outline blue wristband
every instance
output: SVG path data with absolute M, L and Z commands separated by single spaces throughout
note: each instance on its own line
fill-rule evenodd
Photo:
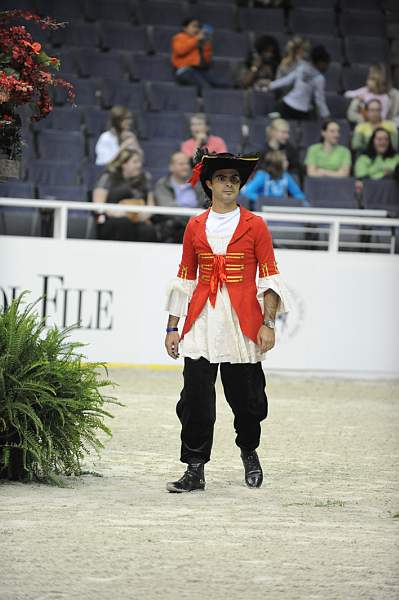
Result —
M 176 327 L 167 327 L 166 330 L 167 333 L 173 332 L 177 332 L 178 330 L 178 328 Z

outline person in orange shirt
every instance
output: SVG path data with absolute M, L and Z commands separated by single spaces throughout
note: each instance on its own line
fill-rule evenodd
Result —
M 170 285 L 166 309 L 169 313 L 165 346 L 169 356 L 175 359 L 181 354 L 184 358 L 184 385 L 176 410 L 181 423 L 181 462 L 188 464 L 182 479 L 167 483 L 167 490 L 173 494 L 205 489 L 204 464 L 210 460 L 215 419 L 215 382 L 219 366 L 226 398 L 234 414 L 234 426 L 237 434 L 236 445 L 240 448 L 247 486 L 253 488 L 262 486 L 263 475 L 256 449 L 260 444 L 261 422 L 267 415 L 267 398 L 265 392 L 265 379 L 261 362 L 275 344 L 275 319 L 278 314 L 288 312 L 287 293 L 281 280 L 275 259 L 271 235 L 264 219 L 237 205 L 240 188 L 244 185 L 257 165 L 258 156 L 237 156 L 227 153 L 211 154 L 202 148 L 196 155 L 193 175 L 189 181 L 193 186 L 199 180 L 211 203 L 211 208 L 189 220 L 184 233 L 182 258 L 177 277 Z M 177 325 L 183 315 L 186 319 L 180 336 Z
M 212 52 L 211 34 L 213 30 L 208 26 L 203 26 L 202 28 L 199 20 L 195 18 L 187 18 L 182 24 L 182 31 L 173 36 L 172 41 L 172 54 L 171 61 L 174 68 L 177 82 L 184 85 L 195 85 L 199 91 L 204 87 L 209 87 L 214 85 L 211 75 L 208 71 L 211 64 Z

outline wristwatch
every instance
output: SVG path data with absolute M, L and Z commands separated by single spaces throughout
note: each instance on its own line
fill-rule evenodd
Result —
M 271 329 L 275 330 L 275 321 L 273 320 L 269 319 L 264 321 L 264 325 Z

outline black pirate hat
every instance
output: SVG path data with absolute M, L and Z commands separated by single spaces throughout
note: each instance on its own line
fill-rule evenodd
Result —
M 239 173 L 240 179 L 240 190 L 247 181 L 255 167 L 259 159 L 259 155 L 236 155 L 229 153 L 209 153 L 207 148 L 202 148 L 197 150 L 194 159 L 194 164 L 192 176 L 188 181 L 194 186 L 200 180 L 203 188 L 208 197 L 212 199 L 212 191 L 206 184 L 206 180 L 211 180 L 214 173 L 219 170 L 226 169 L 234 169 Z

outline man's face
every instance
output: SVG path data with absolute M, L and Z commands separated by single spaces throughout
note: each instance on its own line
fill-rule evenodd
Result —
M 233 169 L 223 169 L 215 172 L 212 177 L 212 181 L 208 180 L 205 182 L 212 191 L 212 197 L 213 201 L 220 202 L 227 205 L 235 203 L 236 200 L 239 194 L 240 186 L 240 176 L 237 170 Z
M 193 20 L 186 26 L 184 30 L 187 34 L 191 36 L 195 36 L 199 34 L 200 28 L 200 24 L 198 20 Z
M 170 171 L 171 175 L 177 178 L 186 180 L 189 176 L 190 172 L 190 165 L 189 158 L 185 154 L 181 153 L 176 153 L 172 158 L 170 165 Z

